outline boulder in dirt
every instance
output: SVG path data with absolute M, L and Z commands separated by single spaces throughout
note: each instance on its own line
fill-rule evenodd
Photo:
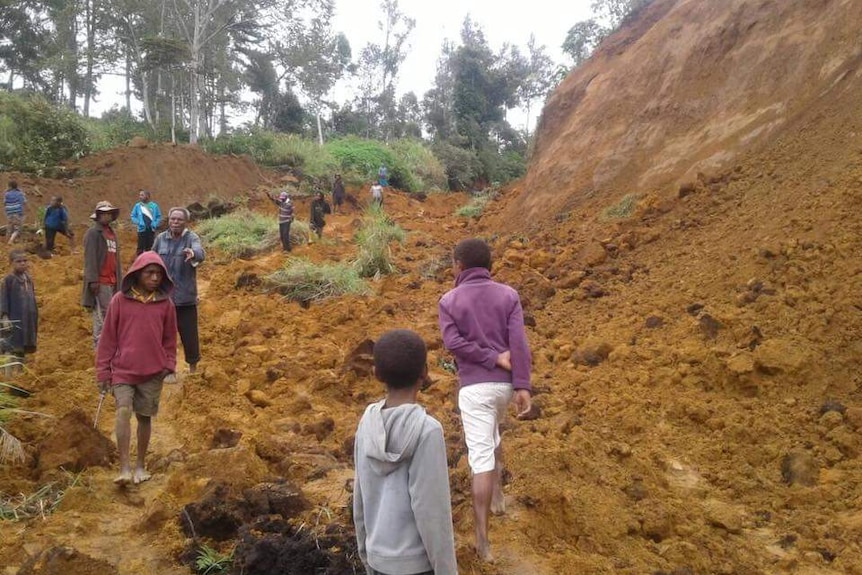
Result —
M 149 147 L 150 143 L 148 139 L 140 136 L 133 136 L 130 140 L 127 147 L 141 149 Z
M 579 347 L 572 356 L 572 360 L 577 364 L 589 366 L 596 366 L 608 358 L 614 347 L 605 341 L 590 341 Z
M 281 482 L 269 482 L 256 485 L 243 491 L 243 497 L 248 505 L 248 513 L 253 516 L 266 515 L 280 515 L 285 519 L 290 519 L 308 507 L 308 503 L 301 490 L 282 480 Z
M 374 341 L 370 339 L 366 339 L 358 343 L 348 355 L 343 362 L 340 369 L 341 374 L 353 373 L 359 378 L 371 377 L 373 372 L 373 357 Z
M 222 449 L 234 447 L 238 444 L 242 436 L 242 432 L 237 430 L 223 428 L 219 428 L 214 433 L 210 443 L 210 449 Z
M 185 535 L 192 538 L 205 537 L 218 541 L 222 541 L 233 538 L 246 518 L 243 508 L 238 499 L 229 496 L 229 488 L 225 484 L 218 482 L 210 486 L 199 501 L 188 504 L 182 508 L 179 518 L 182 530 Z
M 115 458 L 115 448 L 112 442 L 93 427 L 93 420 L 80 409 L 75 409 L 56 422 L 50 433 L 38 446 L 37 469 L 40 476 L 61 468 L 73 472 L 78 472 L 88 467 L 100 466 L 109 467 Z
M 18 571 L 16 575 L 67 575 L 71 574 L 92 575 L 117 575 L 119 572 L 117 567 L 103 560 L 94 558 L 82 553 L 74 548 L 63 546 L 56 546 L 45 550 L 25 562 Z
M 604 246 L 600 243 L 596 241 L 592 241 L 583 248 L 578 256 L 578 260 L 586 267 L 593 267 L 601 264 L 606 261 L 608 255 Z

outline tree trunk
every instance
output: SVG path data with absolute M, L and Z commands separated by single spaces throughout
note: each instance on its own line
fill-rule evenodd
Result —
M 320 112 L 318 107 L 316 114 L 317 129 L 318 133 L 319 147 L 323 147 L 324 143 L 322 131 L 321 119 Z
M 177 144 L 176 133 L 176 99 L 175 80 L 173 72 L 171 75 L 171 140 L 173 144 Z
M 86 70 L 84 90 L 84 102 L 83 113 L 84 117 L 89 117 L 89 109 L 92 96 L 94 83 L 93 74 L 96 48 L 95 41 L 97 14 L 97 0 L 85 0 L 85 12 L 87 41 Z
M 125 81 L 126 86 L 125 93 L 125 104 L 126 110 L 128 115 L 131 116 L 131 58 L 129 53 L 127 51 L 126 56 Z

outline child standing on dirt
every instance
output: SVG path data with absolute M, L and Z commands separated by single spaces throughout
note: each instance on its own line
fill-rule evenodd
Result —
M 52 252 L 54 248 L 55 238 L 58 232 L 67 237 L 70 243 L 73 242 L 74 235 L 69 226 L 68 212 L 60 196 L 53 197 L 50 205 L 46 208 L 43 220 L 43 225 L 45 232 L 45 246 L 47 251 Z
M 383 186 L 376 182 L 372 182 L 370 190 L 372 198 L 371 203 L 372 207 L 382 208 L 383 200 Z
M 120 472 L 113 482 L 118 485 L 137 484 L 150 480 L 151 476 L 145 469 L 145 459 L 151 434 L 151 419 L 157 414 L 164 377 L 175 372 L 177 327 L 176 313 L 170 297 L 173 290 L 173 284 L 161 259 L 157 253 L 149 251 L 138 256 L 122 280 L 121 289 L 110 301 L 96 352 L 96 378 L 100 393 L 111 391 L 115 399 L 116 409 L 115 430 L 120 461 Z M 133 411 L 137 420 L 137 458 L 134 473 L 130 467 L 131 415 Z
M 369 574 L 383 575 L 449 575 L 457 573 L 445 442 L 441 424 L 416 403 L 419 390 L 427 372 L 425 343 L 416 333 L 404 329 L 390 331 L 382 335 L 374 346 L 374 374 L 386 387 L 386 398 L 368 406 L 358 425 L 354 447 L 355 475 L 353 501 L 354 519 L 359 555 Z
M 38 312 L 33 282 L 28 273 L 29 264 L 27 254 L 21 250 L 12 250 L 9 255 L 11 266 L 11 272 L 4 279 L 0 291 L 0 322 L 2 322 L 3 352 L 13 354 L 22 364 L 26 354 L 35 352 L 36 348 L 38 325 Z

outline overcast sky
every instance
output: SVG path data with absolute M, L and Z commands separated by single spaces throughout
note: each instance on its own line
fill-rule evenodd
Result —
M 560 47 L 569 29 L 576 23 L 589 17 L 591 0 L 528 0 L 516 3 L 497 0 L 399 0 L 399 10 L 417 22 L 409 38 L 409 52 L 399 74 L 399 95 L 412 90 L 421 99 L 425 92 L 432 87 L 436 70 L 436 64 L 444 38 L 458 43 L 462 24 L 467 14 L 482 29 L 490 46 L 495 52 L 506 42 L 520 46 L 524 51 L 531 33 L 535 35 L 538 45 L 546 46 L 546 53 L 557 63 L 570 62 L 564 58 Z M 378 21 L 383 20 L 379 0 L 336 0 L 336 15 L 333 27 L 336 31 L 344 32 L 350 41 L 354 60 L 366 43 L 379 39 Z M 123 105 L 124 80 L 116 76 L 105 76 L 100 86 L 102 94 L 98 102 L 93 104 L 92 113 L 97 116 L 113 105 Z M 522 112 L 514 111 L 507 116 L 515 128 L 523 128 L 526 120 Z M 537 109 L 530 120 L 531 126 L 536 121 Z M 333 93 L 334 99 L 343 99 L 340 93 Z M 134 103 L 135 110 L 140 110 L 140 103 Z
M 436 70 L 436 64 L 444 38 L 459 43 L 461 26 L 467 14 L 482 29 L 491 48 L 496 51 L 506 42 L 520 46 L 524 53 L 531 33 L 535 35 L 537 44 L 546 46 L 546 52 L 556 63 L 571 62 L 564 58 L 560 47 L 569 29 L 577 22 L 589 18 L 591 0 L 527 0 L 515 3 L 498 0 L 399 0 L 399 10 L 417 22 L 409 38 L 410 50 L 399 75 L 399 93 L 414 91 L 419 98 L 432 86 Z M 350 42 L 354 58 L 358 57 L 360 50 L 379 35 L 378 21 L 383 20 L 379 0 L 336 0 L 336 14 L 334 29 L 345 33 Z M 525 119 L 521 113 L 509 113 L 509 121 L 522 129 Z

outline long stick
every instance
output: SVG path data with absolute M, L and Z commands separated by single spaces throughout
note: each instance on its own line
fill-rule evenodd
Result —
M 99 395 L 99 400 L 94 420 L 94 429 L 96 429 L 98 422 L 102 406 L 106 393 L 105 391 L 101 391 Z

